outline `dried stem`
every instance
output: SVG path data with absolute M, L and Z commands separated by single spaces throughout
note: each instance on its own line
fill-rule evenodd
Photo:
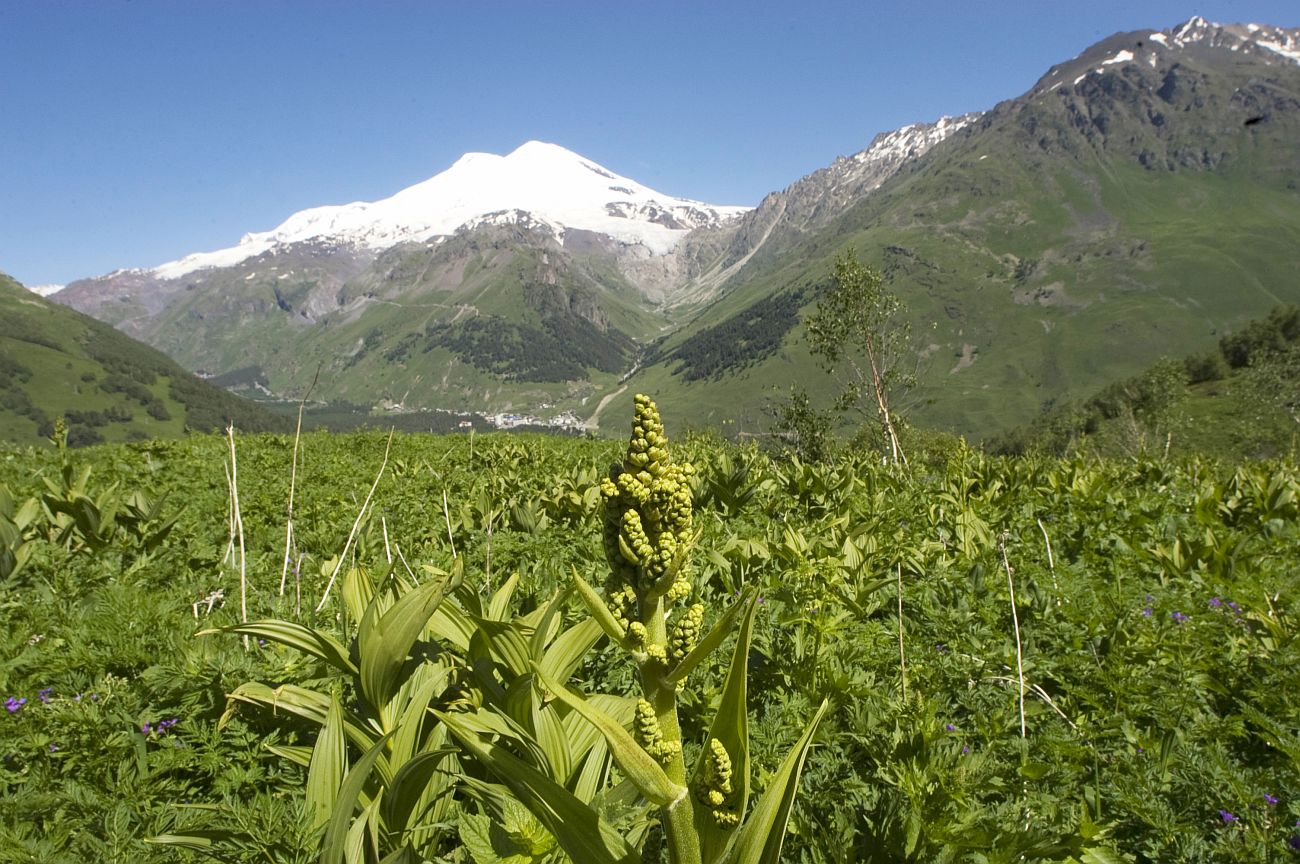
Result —
M 1022 645 L 1015 597 L 1013 572 L 1007 556 L 1006 543 L 1009 535 L 1005 532 L 998 536 L 998 546 L 1008 579 L 1012 615 L 1016 646 L 1017 670 L 1019 685 L 1019 703 L 1020 733 L 1023 740 L 1026 736 L 1025 703 L 1025 692 L 1026 688 L 1024 678 Z
M 457 558 L 457 553 L 455 548 L 453 532 L 450 520 L 447 494 L 445 488 L 443 491 L 443 506 L 444 516 L 448 534 L 453 559 Z
M 1057 605 L 1060 606 L 1062 602 L 1056 573 L 1054 565 L 1054 559 L 1049 536 L 1041 519 L 1036 519 L 1037 523 L 1044 538 L 1050 571 L 1052 576 L 1054 592 L 1055 592 Z
M 379 470 L 367 496 L 361 506 L 348 538 L 330 577 L 320 602 L 314 611 L 318 612 L 324 608 L 335 580 L 347 557 L 360 525 L 385 471 L 395 429 L 390 429 L 383 459 Z
M 293 519 L 296 482 L 296 472 L 298 464 L 300 438 L 305 404 L 318 381 L 320 369 L 319 364 L 311 384 L 300 402 L 297 419 L 292 458 L 291 473 L 291 480 L 287 508 L 286 535 L 286 542 L 282 565 L 282 571 L 279 590 L 279 594 L 282 598 L 285 592 L 287 573 L 291 556 L 291 551 L 294 545 L 294 524 Z
M 237 465 L 233 422 L 227 429 L 230 454 L 228 477 L 231 501 L 232 525 L 232 535 L 237 530 L 239 550 L 240 612 L 241 625 L 248 622 L 247 610 L 246 562 L 245 551 L 244 532 L 238 494 Z M 245 650 L 250 648 L 249 638 L 246 633 L 243 638 Z
M 897 566 L 898 608 L 898 634 L 900 657 L 900 685 L 902 701 L 906 701 L 907 693 L 906 663 L 904 645 L 903 583 L 902 578 L 901 561 Z

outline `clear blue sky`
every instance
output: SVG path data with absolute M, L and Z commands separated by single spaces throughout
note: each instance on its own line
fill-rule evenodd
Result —
M 663 192 L 721 204 L 750 204 L 900 125 L 989 107 L 1026 90 L 1046 69 L 1116 31 L 1170 27 L 1195 14 L 1220 22 L 1251 21 L 1300 27 L 1300 5 L 1293 0 L 1253 0 L 1177 3 L 1164 0 L 1061 2 L 897 2 L 734 2 L 726 0 L 679 2 L 446 2 L 247 0 L 0 0 L 0 269 L 28 284 L 61 283 L 123 267 L 149 267 L 195 252 L 234 245 L 244 231 L 269 230 L 293 212 L 310 206 L 379 199 L 439 172 L 468 150 L 506 153 L 529 138 L 555 142 Z

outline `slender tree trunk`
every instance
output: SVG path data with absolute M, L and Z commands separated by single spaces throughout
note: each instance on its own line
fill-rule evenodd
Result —
M 879 416 L 890 445 L 892 458 L 895 463 L 908 464 L 899 439 L 896 430 L 888 404 L 888 395 L 883 376 L 880 370 L 876 354 L 874 339 L 868 338 L 866 345 L 874 395 Z

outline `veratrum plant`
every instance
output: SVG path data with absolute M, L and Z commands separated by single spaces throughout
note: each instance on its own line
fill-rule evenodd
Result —
M 575 586 L 601 629 L 625 652 L 636 667 L 641 688 L 630 732 L 592 698 L 578 695 L 538 663 L 533 666 L 539 683 L 600 732 L 622 772 L 648 801 L 657 807 L 672 864 L 755 864 L 778 861 L 803 762 L 817 725 L 826 710 L 825 701 L 755 806 L 750 810 L 750 761 L 746 698 L 747 667 L 756 597 L 751 591 L 723 613 L 709 632 L 701 637 L 705 606 L 693 602 L 687 559 L 692 542 L 691 465 L 673 463 L 657 408 L 648 396 L 636 395 L 632 436 L 624 458 L 601 483 L 605 552 L 611 569 L 603 598 L 583 579 L 575 574 Z M 498 750 L 453 718 L 443 717 L 467 751 L 488 766 L 555 836 L 570 857 L 588 864 L 640 862 L 640 855 L 588 806 L 511 772 Z M 738 633 L 717 713 L 693 765 L 686 765 L 676 700 L 691 671 L 715 650 L 734 628 Z

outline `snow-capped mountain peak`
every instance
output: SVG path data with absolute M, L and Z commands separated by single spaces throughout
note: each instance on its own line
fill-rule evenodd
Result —
M 663 194 L 615 173 L 558 145 L 531 140 L 505 156 L 486 153 L 467 153 L 445 171 L 379 201 L 312 208 L 295 213 L 273 230 L 245 235 L 236 247 L 192 255 L 153 269 L 161 278 L 175 278 L 203 268 L 229 266 L 281 246 L 309 241 L 383 249 L 404 241 L 422 241 L 487 221 L 527 221 L 548 228 L 561 240 L 566 229 L 582 229 L 605 234 L 624 244 L 645 246 L 653 254 L 665 254 L 692 228 L 716 224 L 747 211 L 748 207 L 716 206 Z

